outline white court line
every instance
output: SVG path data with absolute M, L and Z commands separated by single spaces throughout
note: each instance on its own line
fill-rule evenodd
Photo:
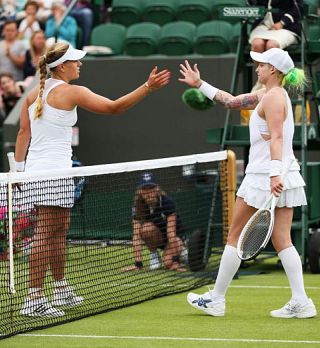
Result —
M 255 289 L 290 289 L 290 287 L 288 286 L 279 286 L 249 285 L 230 285 L 229 288 L 234 288 Z M 141 286 L 141 283 L 120 283 L 110 282 L 112 283 L 108 283 L 113 286 L 117 286 L 122 287 L 120 286 L 129 287 L 137 287 Z M 183 288 L 187 286 L 183 284 L 178 284 L 169 283 L 165 284 L 159 284 L 156 286 L 161 287 L 168 287 Z M 306 291 L 307 290 L 320 290 L 320 287 L 312 286 L 305 286 Z M 149 283 L 148 284 L 153 286 L 157 284 L 153 283 Z M 188 291 L 188 289 L 185 290 Z
M 251 288 L 264 289 L 262 288 L 271 289 L 290 289 L 290 287 L 288 286 L 269 286 L 251 285 L 231 285 L 228 287 L 237 288 Z M 310 286 L 309 287 L 305 286 L 305 289 L 314 290 L 320 290 L 320 287 Z
M 243 342 L 248 343 L 252 342 L 261 343 L 284 343 L 307 344 L 319 344 L 320 346 L 320 341 L 296 340 L 283 340 L 261 339 L 247 339 L 225 338 L 208 338 L 178 337 L 174 337 L 140 336 L 106 336 L 84 335 L 73 335 L 51 334 L 21 334 L 18 336 L 31 337 L 42 337 L 65 338 L 72 338 L 99 339 L 114 339 L 149 340 L 161 340 L 184 341 L 196 341 L 229 342 Z

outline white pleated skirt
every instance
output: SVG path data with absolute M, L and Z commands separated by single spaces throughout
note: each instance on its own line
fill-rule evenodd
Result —
M 250 45 L 254 39 L 274 40 L 278 43 L 280 48 L 283 49 L 289 46 L 289 45 L 294 44 L 298 42 L 297 37 L 294 33 L 290 31 L 285 29 L 275 30 L 269 30 L 266 25 L 260 24 L 250 33 L 249 41 Z
M 271 193 L 270 184 L 270 178 L 268 173 L 247 173 L 245 176 L 237 192 L 237 196 L 243 198 L 248 205 L 258 209 L 264 206 L 265 202 L 269 198 Z M 295 207 L 305 205 L 307 205 L 307 202 L 304 187 L 305 183 L 301 175 L 298 171 L 290 171 L 286 176 L 283 183 L 284 187 L 276 207 Z
M 74 180 L 71 178 L 65 178 L 63 179 L 58 179 L 39 181 L 34 182 L 26 183 L 22 186 L 24 193 L 22 195 L 26 205 L 30 204 L 33 206 L 51 206 L 67 208 L 72 208 L 74 204 L 75 198 L 75 189 Z

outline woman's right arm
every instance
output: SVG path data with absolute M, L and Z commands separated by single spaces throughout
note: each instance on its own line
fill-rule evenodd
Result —
M 152 91 L 160 89 L 169 83 L 170 77 L 170 72 L 167 70 L 163 70 L 157 73 L 157 67 L 155 67 L 150 74 L 146 83 L 142 85 L 133 91 L 115 100 L 112 100 L 97 94 L 85 87 L 81 86 L 70 86 L 69 92 L 68 96 L 72 102 L 71 103 L 75 106 L 77 105 L 89 111 L 100 114 L 111 114 L 115 115 L 123 113 L 141 101 Z
M 208 99 L 214 100 L 220 103 L 225 107 L 229 109 L 254 109 L 257 105 L 261 99 L 265 91 L 264 89 L 251 93 L 243 94 L 236 96 L 234 96 L 229 93 L 225 91 L 220 90 L 210 85 L 204 81 L 200 77 L 200 73 L 196 63 L 192 68 L 186 59 L 185 64 L 180 64 L 180 73 L 184 76 L 178 80 L 183 82 L 194 88 L 199 88 L 199 90 L 205 94 Z
M 37 91 L 36 90 L 32 90 L 27 97 L 23 102 L 21 110 L 20 119 L 20 126 L 17 137 L 16 141 L 15 152 L 15 158 L 16 162 L 24 162 L 26 157 L 27 152 L 31 137 L 31 132 L 29 115 L 28 108 L 31 103 L 35 100 Z

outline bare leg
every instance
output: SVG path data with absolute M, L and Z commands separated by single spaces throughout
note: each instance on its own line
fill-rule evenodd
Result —
M 68 209 L 57 207 L 37 207 L 38 217 L 32 250 L 30 257 L 30 288 L 43 288 L 46 272 L 50 266 L 55 280 L 60 280 L 64 278 L 65 258 L 65 246 L 66 234 L 69 224 L 70 214 Z
M 147 222 L 143 224 L 141 232 L 141 238 L 145 244 L 151 252 L 155 252 L 160 245 L 161 247 L 164 243 L 163 238 L 163 236 L 160 230 L 151 222 Z
M 268 50 L 272 48 L 280 48 L 279 43 L 276 41 L 272 40 L 268 40 L 266 43 L 266 50 Z
M 266 40 L 256 38 L 258 39 L 254 39 L 251 44 L 251 49 L 252 51 L 261 53 L 265 51 L 266 49 Z
M 50 260 L 50 249 L 51 231 L 48 222 L 48 218 L 50 221 L 51 212 L 51 208 L 47 207 L 38 207 L 37 210 L 37 222 L 35 230 L 35 234 L 29 261 L 30 275 L 30 288 L 43 289 L 44 285 L 44 281 L 49 264 Z
M 69 226 L 70 220 L 70 213 L 69 209 L 57 207 L 55 211 L 54 221 L 52 221 L 52 228 L 54 232 L 51 235 L 50 245 L 52 246 L 50 252 L 50 267 L 55 281 L 63 280 L 65 273 L 66 245 L 66 237 Z

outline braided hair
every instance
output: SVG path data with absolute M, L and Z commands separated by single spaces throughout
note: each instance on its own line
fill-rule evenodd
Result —
M 56 43 L 47 49 L 46 53 L 40 57 L 39 61 L 38 66 L 40 72 L 39 93 L 36 101 L 35 114 L 34 118 L 37 119 L 41 117 L 43 110 L 43 93 L 46 79 L 47 75 L 47 65 L 57 60 L 65 54 L 69 46 L 68 44 L 60 43 Z M 52 70 L 56 69 L 56 67 L 51 69 Z

